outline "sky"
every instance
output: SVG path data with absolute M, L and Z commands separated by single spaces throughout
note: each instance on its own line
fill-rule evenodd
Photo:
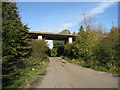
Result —
M 109 32 L 112 25 L 117 26 L 118 16 L 118 7 L 117 2 L 17 2 L 17 4 L 21 18 L 24 24 L 26 24 L 30 27 L 30 31 L 47 32 L 58 33 L 64 29 L 68 29 L 69 30 L 72 32 L 78 32 L 78 31 L 80 27 L 83 23 L 83 17 L 85 13 L 89 16 L 95 19 L 96 23 L 95 21 L 94 25 L 102 24 L 105 28 L 106 32 Z M 48 41 L 49 47 L 52 48 L 52 41 Z

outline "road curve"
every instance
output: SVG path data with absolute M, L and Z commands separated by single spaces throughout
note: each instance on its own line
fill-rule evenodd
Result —
M 91 69 L 81 67 L 81 66 L 69 63 L 63 63 L 59 57 L 51 57 L 50 60 L 50 62 L 46 70 L 46 76 L 45 74 L 41 82 L 42 83 L 40 83 L 35 87 L 38 88 L 118 88 L 118 77 L 115 76 L 109 73 L 97 71 L 95 71 Z

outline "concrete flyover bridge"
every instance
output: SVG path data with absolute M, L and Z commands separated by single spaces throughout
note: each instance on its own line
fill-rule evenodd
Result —
M 49 40 L 63 40 L 67 42 L 72 43 L 75 39 L 76 35 L 67 34 L 55 33 L 39 32 L 37 32 L 29 31 L 28 33 L 30 34 L 33 39 L 41 39 L 42 41 L 43 38 Z

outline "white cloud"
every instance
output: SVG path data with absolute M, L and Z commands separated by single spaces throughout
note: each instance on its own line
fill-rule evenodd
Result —
M 112 5 L 114 4 L 114 2 L 101 2 L 97 7 L 93 8 L 92 9 L 86 12 L 87 15 L 87 17 L 90 17 L 90 16 L 92 17 L 98 14 L 104 13 L 106 8 L 110 7 Z M 80 22 L 83 21 L 83 17 L 84 17 L 84 15 L 82 15 L 76 20 L 76 22 L 69 22 L 61 25 L 62 27 L 67 29 L 67 28 L 69 28 L 74 26 L 77 25 Z M 87 13 L 88 13 L 88 14 Z
M 91 16 L 102 13 L 104 13 L 106 8 L 107 8 L 114 4 L 114 2 L 103 2 L 99 4 L 99 6 L 92 9 L 88 12 L 89 14 L 90 12 Z

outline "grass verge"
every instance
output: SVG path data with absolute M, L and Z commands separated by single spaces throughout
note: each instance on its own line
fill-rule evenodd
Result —
M 15 89 L 19 88 L 23 88 L 29 84 L 36 79 L 38 74 L 42 73 L 46 68 L 49 62 L 47 59 L 46 61 L 43 61 L 45 62 L 40 65 L 36 65 L 32 67 L 27 68 L 17 69 L 13 76 L 14 76 L 13 79 L 14 80 L 11 80 L 9 85 L 3 88 L 3 89 L 6 88 L 10 88 L 8 89 L 12 88 L 10 89 L 15 88 L 13 89 L 17 88 Z
M 110 67 L 108 68 L 101 66 L 92 65 L 86 64 L 83 62 L 79 60 L 74 60 L 76 59 L 71 60 L 68 58 L 64 58 L 65 60 L 71 63 L 80 65 L 84 67 L 93 69 L 99 71 L 110 72 L 111 73 L 120 75 L 120 68 L 114 67 Z

